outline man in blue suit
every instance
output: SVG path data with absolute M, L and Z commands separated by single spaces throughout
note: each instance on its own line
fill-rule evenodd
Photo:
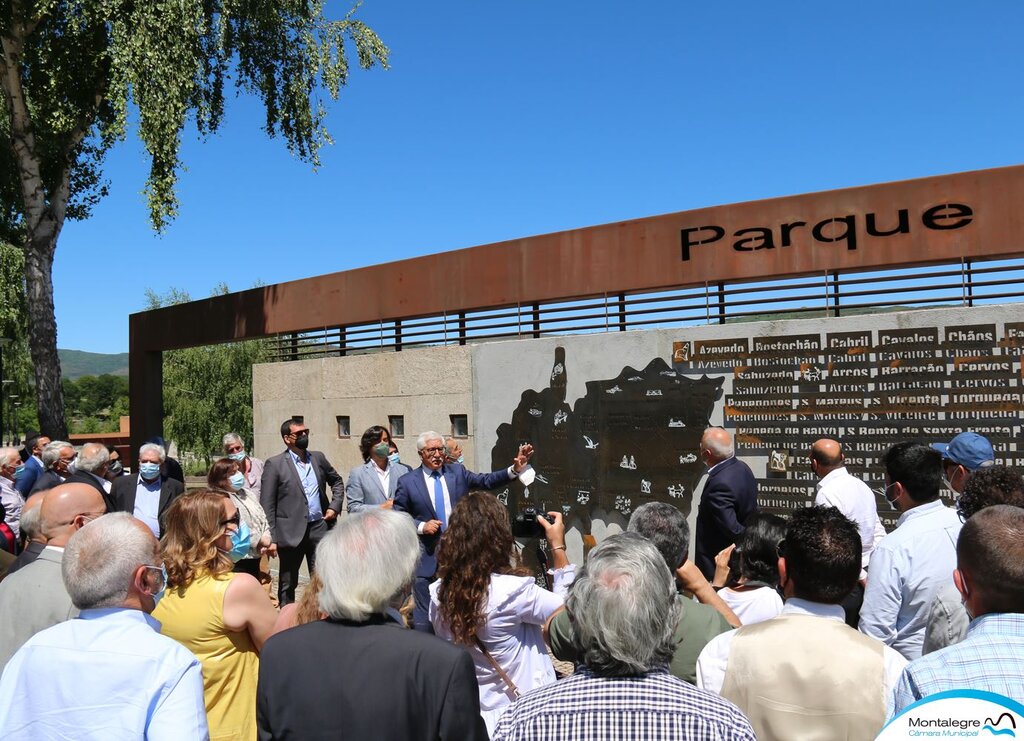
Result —
M 720 427 L 709 427 L 703 434 L 700 444 L 700 454 L 709 471 L 699 505 L 695 531 L 695 563 L 709 581 L 713 580 L 715 569 L 715 557 L 723 549 L 733 544 L 744 529 L 744 524 L 748 516 L 757 511 L 757 485 L 754 475 L 746 464 L 735 457 L 733 439 L 728 431 Z
M 50 438 L 44 435 L 36 435 L 26 440 L 24 449 L 30 453 L 25 461 L 22 475 L 18 477 L 15 486 L 23 498 L 27 499 L 38 477 L 46 470 L 41 459 L 42 449 L 51 442 Z
M 512 465 L 505 469 L 486 474 L 473 473 L 458 463 L 447 463 L 443 437 L 439 432 L 430 431 L 420 434 L 417 440 L 417 448 L 422 464 L 399 479 L 394 501 L 394 510 L 409 513 L 416 523 L 420 544 L 421 556 L 416 571 L 414 587 L 415 607 L 413 617 L 415 629 L 433 633 L 428 617 L 429 585 L 434 578 L 436 570 L 435 550 L 453 509 L 460 499 L 471 491 L 480 489 L 489 490 L 508 483 L 527 467 L 533 448 L 528 444 L 521 445 Z

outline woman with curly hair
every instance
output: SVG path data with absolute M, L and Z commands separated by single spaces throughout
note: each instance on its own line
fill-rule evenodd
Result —
M 234 561 L 248 553 L 250 542 L 239 530 L 240 520 L 239 511 L 226 493 L 207 490 L 181 495 L 167 510 L 161 547 L 167 575 L 166 593 L 152 614 L 161 624 L 161 633 L 177 640 L 197 656 L 203 667 L 205 703 L 211 739 L 257 739 L 255 712 L 259 650 L 273 631 L 277 613 L 259 582 L 249 574 L 232 572 Z
M 540 517 L 551 556 L 554 592 L 539 587 L 530 572 L 520 567 L 506 507 L 488 492 L 473 492 L 458 501 L 438 546 L 438 581 L 431 585 L 430 618 L 437 636 L 466 647 L 474 661 L 480 692 L 481 712 L 490 734 L 503 711 L 521 694 L 555 680 L 555 673 L 543 641 L 542 627 L 550 616 L 563 607 L 565 594 L 575 577 L 575 567 L 569 563 L 565 553 L 564 526 L 561 514 L 553 511 L 554 524 Z

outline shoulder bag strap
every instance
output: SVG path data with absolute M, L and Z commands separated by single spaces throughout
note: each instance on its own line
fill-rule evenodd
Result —
M 499 675 L 506 685 L 506 689 L 514 699 L 518 699 L 521 695 L 516 685 L 491 654 L 484 646 L 478 637 L 474 635 L 474 640 L 478 649 L 482 652 Z

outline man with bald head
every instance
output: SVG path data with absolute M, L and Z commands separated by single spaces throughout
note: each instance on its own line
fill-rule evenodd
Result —
M 875 495 L 865 483 L 848 472 L 840 443 L 831 439 L 819 439 L 811 446 L 810 457 L 811 470 L 819 479 L 816 488 L 815 505 L 835 507 L 858 526 L 862 546 L 861 569 L 858 584 L 843 603 L 847 623 L 854 628 L 858 627 L 860 606 L 863 600 L 863 587 L 871 554 L 877 544 L 886 534 L 878 516 Z
M 709 581 L 714 578 L 716 554 L 735 542 L 736 538 L 743 532 L 745 520 L 757 510 L 757 484 L 753 473 L 745 463 L 736 458 L 732 435 L 722 427 L 710 427 L 705 430 L 700 442 L 700 455 L 708 470 L 708 475 L 699 504 L 695 533 L 695 563 Z
M 14 653 L 35 633 L 75 616 L 77 612 L 64 586 L 61 570 L 64 548 L 71 536 L 87 523 L 105 514 L 106 508 L 103 498 L 97 490 L 87 484 L 67 483 L 47 491 L 41 505 L 41 528 L 47 544 L 36 560 L 0 582 L 0 666 L 5 665 Z

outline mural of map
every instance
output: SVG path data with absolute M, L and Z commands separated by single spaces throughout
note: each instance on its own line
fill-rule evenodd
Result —
M 514 513 L 529 505 L 542 510 L 561 509 L 566 516 L 576 516 L 587 533 L 593 510 L 617 511 L 627 518 L 636 507 L 648 501 L 671 501 L 687 515 L 691 511 L 693 490 L 705 471 L 698 454 L 700 437 L 722 392 L 723 378 L 683 377 L 661 358 L 655 358 L 642 371 L 626 366 L 616 378 L 586 382 L 586 395 L 569 406 L 565 398 L 569 369 L 564 348 L 557 348 L 547 389 L 524 391 L 509 423 L 500 424 L 492 454 L 492 470 L 507 466 L 521 442 L 531 442 L 536 450 L 532 461 L 538 477 L 527 490 L 517 479 L 498 495 Z

